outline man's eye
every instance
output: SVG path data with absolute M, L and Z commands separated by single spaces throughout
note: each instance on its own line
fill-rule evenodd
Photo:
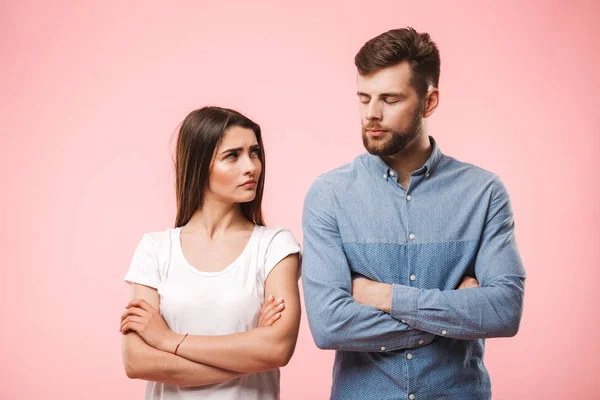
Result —
M 395 99 L 386 99 L 383 101 L 387 104 L 394 104 L 399 102 L 399 100 Z

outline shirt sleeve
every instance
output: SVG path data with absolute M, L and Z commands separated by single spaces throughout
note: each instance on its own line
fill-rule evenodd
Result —
M 157 248 L 155 243 L 149 235 L 145 234 L 139 243 L 134 253 L 130 267 L 125 277 L 125 281 L 129 283 L 136 283 L 158 289 L 161 283 L 159 271 L 159 264 L 157 254 Z
M 371 306 L 357 304 L 351 295 L 352 289 L 351 272 L 344 252 L 335 214 L 336 208 L 325 181 L 318 179 L 310 189 L 305 200 L 303 216 L 304 245 L 302 283 L 307 314 L 310 328 L 317 347 L 324 349 L 367 352 L 391 351 L 406 348 L 412 348 L 430 343 L 435 335 L 412 328 L 387 314 Z
M 265 260 L 265 280 L 278 263 L 289 255 L 299 253 L 300 251 L 300 246 L 291 232 L 286 229 L 278 229 L 270 241 L 266 251 Z
M 397 319 L 404 319 L 412 327 L 439 335 L 457 339 L 471 339 L 514 336 L 518 330 L 522 313 L 524 292 L 525 272 L 515 239 L 513 213 L 507 191 L 500 181 L 493 182 L 492 198 L 488 207 L 488 215 L 475 261 L 474 269 L 480 288 L 454 290 L 422 289 L 400 285 L 393 285 L 391 315 Z

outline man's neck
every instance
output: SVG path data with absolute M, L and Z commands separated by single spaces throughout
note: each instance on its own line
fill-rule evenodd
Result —
M 426 132 L 422 132 L 421 134 L 405 147 L 402 151 L 390 156 L 382 156 L 382 158 L 392 169 L 398 173 L 398 181 L 403 187 L 408 188 L 410 181 L 410 175 L 424 165 L 429 158 L 433 149 L 428 136 Z

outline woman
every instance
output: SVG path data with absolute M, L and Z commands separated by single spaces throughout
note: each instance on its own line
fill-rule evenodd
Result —
M 189 113 L 180 128 L 175 159 L 177 210 L 175 229 L 144 235 L 136 250 L 125 280 L 132 284 L 132 299 L 121 319 L 124 366 L 128 377 L 148 380 L 145 399 L 279 399 L 279 367 L 286 365 L 293 354 L 299 329 L 300 309 L 298 286 L 300 247 L 289 230 L 265 227 L 261 207 L 265 173 L 265 162 L 260 127 L 236 111 L 215 107 L 207 107 Z

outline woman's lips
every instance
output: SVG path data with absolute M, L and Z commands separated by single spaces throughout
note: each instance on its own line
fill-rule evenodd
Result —
M 242 184 L 241 186 L 243 186 L 245 188 L 255 188 L 257 185 L 256 181 L 255 181 L 251 180 L 253 181 L 248 181 Z

